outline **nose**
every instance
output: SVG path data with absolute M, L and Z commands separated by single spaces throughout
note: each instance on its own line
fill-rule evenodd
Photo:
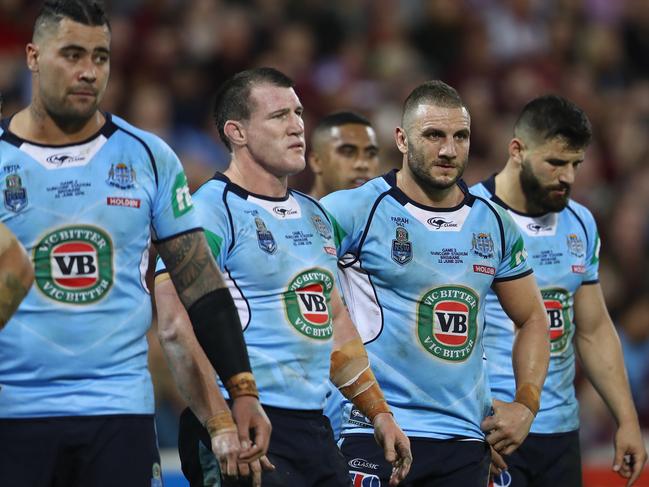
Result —
M 353 167 L 355 169 L 361 171 L 367 171 L 369 168 L 370 163 L 369 158 L 368 156 L 362 153 L 354 160 Z
M 439 157 L 443 157 L 448 159 L 452 159 L 456 157 L 457 153 L 455 141 L 453 137 L 450 137 L 445 139 L 440 148 L 439 153 Z
M 289 135 L 299 135 L 301 136 L 304 132 L 304 122 L 301 116 L 294 112 L 291 116 L 291 122 L 289 125 Z
M 79 73 L 79 79 L 86 82 L 93 83 L 97 78 L 97 67 L 91 58 L 87 58 L 80 64 L 81 70 Z
M 571 185 L 575 182 L 575 173 L 576 171 L 574 165 L 569 163 L 562 166 L 559 175 L 559 181 L 566 184 Z

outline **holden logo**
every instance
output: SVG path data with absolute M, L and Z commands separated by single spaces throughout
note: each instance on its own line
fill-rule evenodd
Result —
M 46 158 L 47 162 L 56 166 L 59 167 L 67 163 L 77 162 L 82 161 L 85 159 L 83 156 L 77 156 L 66 154 L 55 154 Z
M 427 223 L 435 229 L 446 228 L 453 228 L 459 226 L 454 221 L 446 219 L 442 217 L 432 217 L 427 220 Z
M 274 206 L 276 207 L 273 207 L 273 212 L 278 215 L 284 218 L 290 215 L 294 215 L 298 212 L 295 209 L 278 206 Z

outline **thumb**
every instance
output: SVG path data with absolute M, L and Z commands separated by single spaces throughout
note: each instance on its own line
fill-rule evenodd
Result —
M 618 472 L 621 468 L 624 459 L 624 455 L 625 453 L 622 449 L 617 446 L 616 445 L 615 452 L 613 463 L 613 468 L 612 466 L 613 471 Z
M 386 441 L 384 447 L 384 456 L 387 462 L 392 463 L 396 460 L 396 452 L 394 448 L 394 445 L 392 441 Z
M 498 399 L 496 399 L 494 398 L 492 402 L 492 406 L 494 410 L 494 411 L 498 408 L 499 408 L 505 404 L 507 404 L 506 403 Z

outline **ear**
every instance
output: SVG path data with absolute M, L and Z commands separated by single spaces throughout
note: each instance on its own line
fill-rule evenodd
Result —
M 318 175 L 322 174 L 323 171 L 321 161 L 318 155 L 313 151 L 311 151 L 308 156 L 308 163 L 310 168 L 314 174 Z
M 515 161 L 517 165 L 521 166 L 523 159 L 523 152 L 525 148 L 524 144 L 520 139 L 515 137 L 510 142 L 508 148 L 509 154 L 509 158 L 514 161 Z
M 29 42 L 26 46 L 26 62 L 28 69 L 32 72 L 38 72 L 38 65 L 39 49 L 37 45 Z
M 398 126 L 395 131 L 395 139 L 398 150 L 403 154 L 408 154 L 408 144 L 407 135 L 404 129 Z
M 243 126 L 240 122 L 232 120 L 227 120 L 224 125 L 224 132 L 230 142 L 232 146 L 244 146 L 247 142 L 247 135 L 245 130 Z

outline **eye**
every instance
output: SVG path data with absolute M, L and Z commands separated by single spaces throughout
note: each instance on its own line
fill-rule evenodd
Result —
M 95 54 L 94 61 L 95 63 L 101 65 L 107 63 L 109 60 L 109 56 L 106 54 L 97 54 L 96 56 Z
M 465 132 L 461 132 L 456 134 L 455 135 L 456 140 L 464 141 L 469 139 L 469 134 Z

